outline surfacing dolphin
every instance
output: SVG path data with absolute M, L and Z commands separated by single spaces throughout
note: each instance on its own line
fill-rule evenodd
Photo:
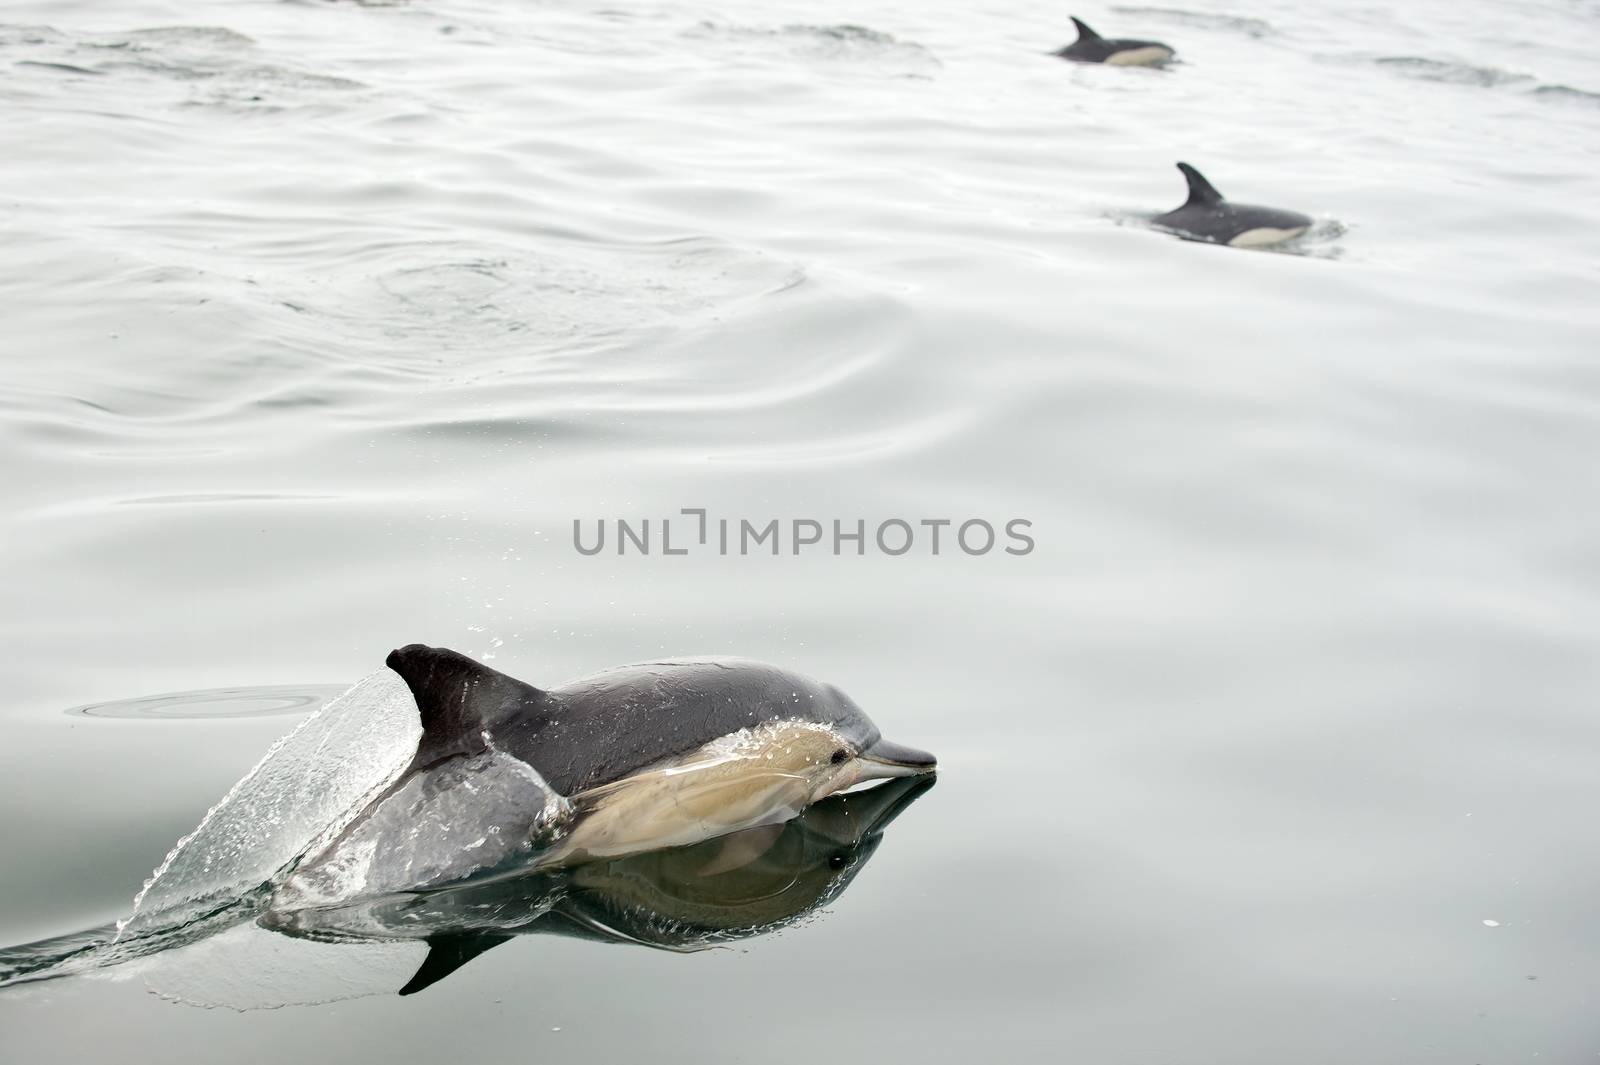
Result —
M 1078 39 L 1052 54 L 1067 60 L 1108 65 L 1155 66 L 1166 63 L 1175 56 L 1175 50 L 1161 42 L 1137 39 L 1110 39 L 1102 37 L 1080 19 L 1073 17 L 1072 21 L 1078 32 Z
M 1225 200 L 1198 170 L 1183 161 L 1176 164 L 1188 182 L 1189 197 L 1183 205 L 1152 219 L 1152 224 L 1188 239 L 1244 247 L 1262 247 L 1291 240 L 1305 233 L 1314 224 L 1311 218 L 1297 212 L 1276 208 L 1234 203 Z
M 889 742 L 854 702 L 837 688 L 779 668 L 747 660 L 714 658 L 660 661 L 615 668 L 546 691 L 518 681 L 452 650 L 412 644 L 391 653 L 385 662 L 407 683 L 419 710 L 423 733 L 409 766 L 319 853 L 306 856 L 276 891 L 270 907 L 286 910 L 444 884 L 478 874 L 568 865 L 658 848 L 685 845 L 739 830 L 786 821 L 812 803 L 864 781 L 932 772 L 934 756 Z
M 826 859 L 858 866 L 884 824 L 932 779 L 934 756 L 884 740 L 871 720 L 839 689 L 775 667 L 734 659 L 676 660 L 616 668 L 543 692 L 451 651 L 414 645 L 391 653 L 387 662 L 413 696 L 375 674 L 334 702 L 353 699 L 295 746 L 304 726 L 284 738 L 177 846 L 146 887 L 176 882 L 156 906 L 119 922 L 0 950 L 0 988 L 125 964 L 237 931 L 244 923 L 326 939 L 356 938 L 345 918 L 371 903 L 374 926 L 389 905 L 459 889 L 516 892 L 531 885 L 558 883 L 560 911 L 570 917 L 623 890 L 600 887 L 612 872 L 636 886 L 646 882 L 651 852 L 703 843 L 699 878 L 768 863 L 774 839 L 814 839 L 829 825 L 843 848 Z M 344 727 L 380 705 L 388 699 L 385 721 L 403 720 L 414 702 L 422 729 L 365 796 L 292 857 L 229 864 L 230 849 L 257 856 L 285 823 L 283 803 L 323 793 L 346 751 L 328 740 L 369 735 Z M 429 921 L 412 911 L 405 918 L 420 939 L 454 936 L 457 915 L 446 908 Z M 899 777 L 890 785 L 839 796 L 862 781 Z M 802 836 L 785 835 L 787 823 L 809 810 Z M 651 937 L 643 927 L 613 938 L 643 942 Z M 675 910 L 663 926 L 664 936 L 688 918 Z M 467 914 L 465 933 L 480 932 Z M 619 928 L 630 918 L 606 918 Z

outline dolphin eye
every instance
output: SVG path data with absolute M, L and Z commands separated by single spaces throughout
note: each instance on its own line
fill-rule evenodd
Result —
M 848 751 L 844 748 L 838 748 L 832 754 L 830 758 L 830 763 L 834 765 L 842 764 L 848 758 Z
M 847 863 L 846 857 L 842 854 L 833 854 L 828 859 L 828 864 L 831 869 L 836 871 L 844 868 Z

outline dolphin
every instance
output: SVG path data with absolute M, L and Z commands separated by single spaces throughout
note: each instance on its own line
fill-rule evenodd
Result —
M 1188 182 L 1189 197 L 1182 206 L 1153 218 L 1152 224 L 1188 239 L 1225 244 L 1237 247 L 1258 247 L 1280 243 L 1302 235 L 1313 225 L 1313 219 L 1300 213 L 1281 209 L 1228 202 L 1194 166 L 1178 161 L 1177 166 Z
M 930 773 L 937 767 L 934 755 L 887 741 L 863 711 L 838 688 L 774 666 L 735 658 L 676 659 L 619 667 L 542 691 L 452 650 L 415 644 L 391 652 L 385 664 L 403 679 L 416 701 L 422 729 L 415 754 L 401 773 L 317 853 L 304 855 L 275 891 L 269 907 L 280 910 L 333 905 L 355 898 L 428 888 L 474 876 L 572 865 L 665 847 L 690 845 L 712 837 L 788 820 L 812 803 L 870 780 Z
M 410 996 L 440 980 L 484 952 L 520 936 L 542 934 L 677 952 L 694 952 L 778 931 L 835 902 L 874 854 L 887 826 L 934 783 L 930 776 L 894 780 L 818 802 L 785 824 L 757 827 L 685 847 L 641 853 L 583 865 L 354 902 L 341 907 L 264 913 L 256 923 L 284 935 L 327 942 L 423 940 L 430 950 L 399 993 Z
M 1061 58 L 1079 62 L 1113 65 L 1159 66 L 1175 57 L 1175 50 L 1161 42 L 1136 39 L 1110 39 L 1102 37 L 1080 19 L 1073 17 L 1072 21 L 1078 32 L 1078 37 L 1073 43 L 1062 48 L 1053 54 Z

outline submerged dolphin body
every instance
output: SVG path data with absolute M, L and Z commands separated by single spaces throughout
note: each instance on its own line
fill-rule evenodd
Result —
M 1160 42 L 1136 39 L 1110 39 L 1102 37 L 1080 19 L 1073 17 L 1072 21 L 1078 32 L 1078 39 L 1052 54 L 1064 59 L 1088 63 L 1101 63 L 1106 65 L 1153 66 L 1162 64 L 1174 58 L 1175 52 L 1170 46 Z
M 753 828 L 691 846 L 644 853 L 573 867 L 358 902 L 342 907 L 263 914 L 258 924 L 285 935 L 325 942 L 426 941 L 429 954 L 398 992 L 404 996 L 423 990 L 486 951 L 523 935 L 546 934 L 687 953 L 766 934 L 790 925 L 837 899 L 874 854 L 887 825 L 932 785 L 931 777 L 892 780 L 863 791 L 828 797 L 784 824 Z
M 1185 162 L 1177 162 L 1177 166 L 1188 182 L 1189 197 L 1182 206 L 1153 218 L 1153 224 L 1189 239 L 1224 244 L 1237 247 L 1258 247 L 1285 242 L 1303 234 L 1314 224 L 1311 218 L 1298 212 L 1226 201 L 1198 170 Z
M 674 846 L 790 819 L 811 803 L 863 781 L 928 773 L 936 767 L 932 754 L 890 743 L 851 699 L 835 687 L 771 666 L 740 659 L 674 659 L 611 669 L 550 690 L 537 689 L 451 650 L 411 645 L 390 653 L 386 664 L 404 679 L 418 706 L 423 734 L 407 768 L 321 851 L 304 857 L 275 893 L 271 908 L 286 911 L 444 884 L 486 871 L 555 867 Z

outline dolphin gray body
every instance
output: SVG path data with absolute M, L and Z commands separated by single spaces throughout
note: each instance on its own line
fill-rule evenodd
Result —
M 1078 37 L 1073 43 L 1062 48 L 1053 54 L 1061 58 L 1078 62 L 1134 66 L 1153 66 L 1162 64 L 1174 58 L 1175 50 L 1161 42 L 1137 39 L 1110 39 L 1102 37 L 1080 19 L 1073 17 L 1072 21 L 1078 32 Z
M 305 856 L 279 888 L 272 904 L 277 910 L 334 904 L 353 898 L 431 887 L 489 871 L 562 866 L 695 842 L 752 827 L 781 823 L 820 799 L 868 780 L 928 773 L 936 767 L 933 755 L 887 741 L 863 711 L 838 688 L 777 667 L 740 659 L 682 659 L 618 667 L 546 691 L 509 677 L 454 651 L 414 644 L 392 652 L 385 662 L 407 683 L 419 710 L 422 733 L 410 765 L 323 848 Z
M 1259 247 L 1283 242 L 1302 235 L 1312 226 L 1314 220 L 1303 214 L 1283 209 L 1228 202 L 1197 169 L 1184 162 L 1177 162 L 1177 166 L 1188 182 L 1189 197 L 1182 206 L 1154 218 L 1151 223 L 1188 239 L 1244 247 Z

